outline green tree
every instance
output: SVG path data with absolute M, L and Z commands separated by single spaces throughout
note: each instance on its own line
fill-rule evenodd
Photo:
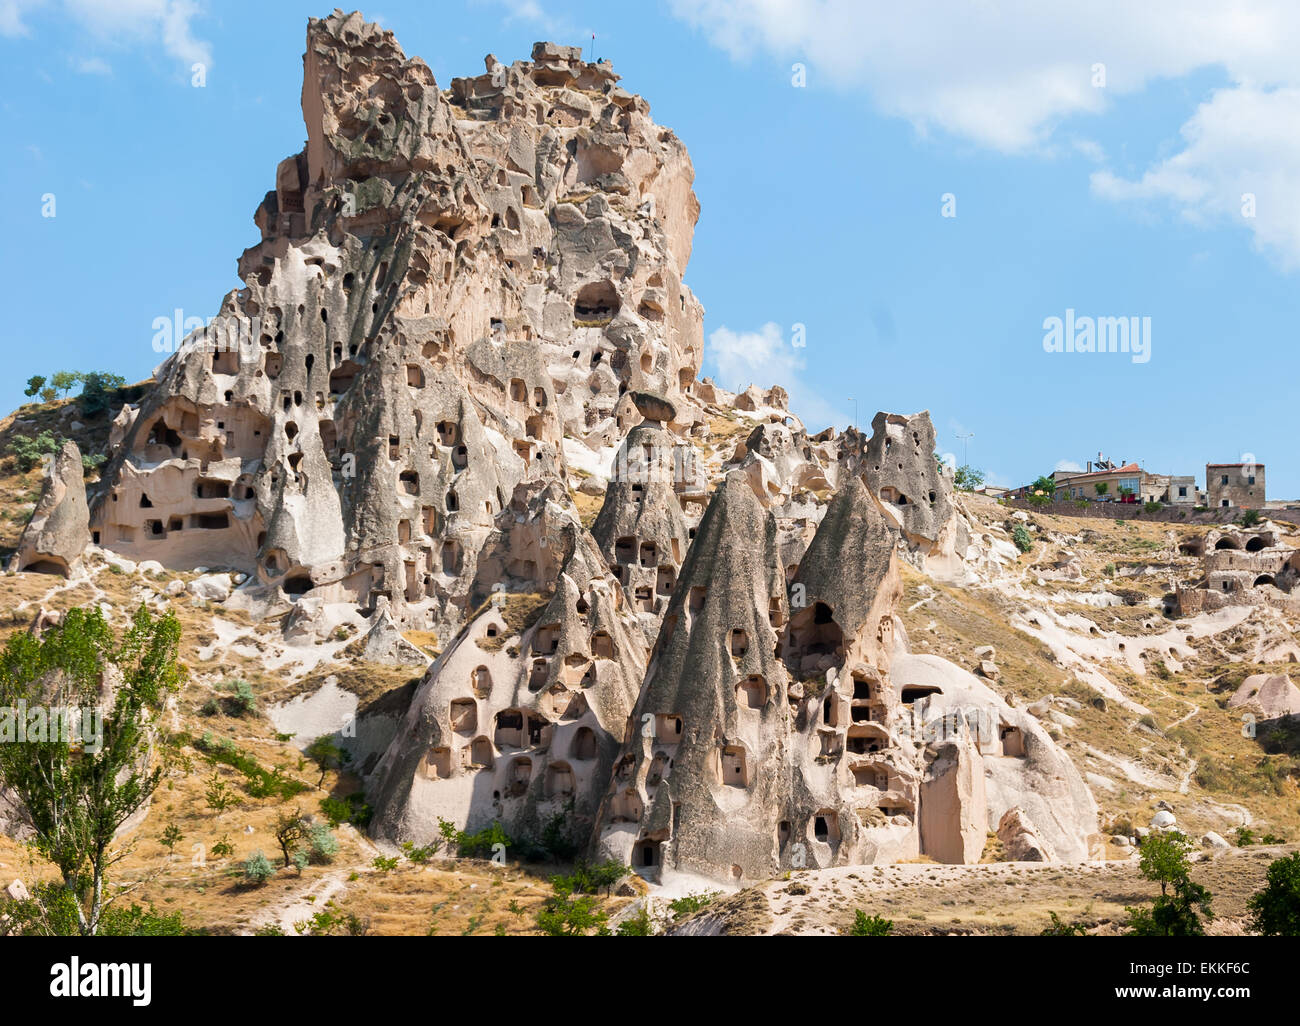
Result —
M 1248 528 L 1258 526 L 1262 521 L 1262 516 L 1258 510 L 1252 509 L 1247 509 L 1236 519 L 1239 525 Z
M 1185 835 L 1171 831 L 1163 834 L 1152 834 L 1145 839 L 1140 850 L 1139 871 L 1144 878 L 1160 883 L 1161 893 L 1150 908 L 1128 906 L 1130 934 L 1136 936 L 1203 936 L 1202 915 L 1207 921 L 1213 917 L 1210 891 L 1190 880 L 1190 862 L 1191 842 Z
M 214 772 L 204 791 L 206 801 L 209 808 L 221 815 L 237 803 L 238 799 L 230 787 Z
M 1030 488 L 1031 492 L 1041 492 L 1053 497 L 1056 490 L 1056 484 L 1055 480 L 1048 476 L 1043 475 L 1039 477 L 1031 484 Z
M 125 379 L 118 375 L 101 372 L 91 372 L 81 377 L 82 389 L 79 399 L 80 406 L 83 414 L 92 417 L 111 408 L 117 392 L 125 383 Z
M 50 380 L 50 385 L 58 391 L 63 397 L 84 378 L 80 372 L 60 371 L 53 374 Z
M 1098 496 L 1105 496 L 1109 490 L 1109 486 L 1107 482 L 1099 482 L 1093 485 Z
M 175 845 L 179 843 L 183 839 L 183 835 L 178 825 L 174 823 L 169 823 L 160 836 L 160 843 L 164 846 L 168 848 L 169 852 L 174 852 Z
M 954 481 L 956 487 L 963 491 L 973 491 L 984 483 L 986 477 L 985 472 L 969 465 L 963 465 L 956 470 Z
M 278 815 L 273 828 L 273 832 L 282 855 L 284 868 L 293 864 L 293 856 L 297 846 L 307 837 L 307 826 L 305 818 L 300 808 L 295 807 L 291 812 L 283 812 Z
M 34 831 L 33 847 L 60 870 L 64 887 L 74 902 L 79 933 L 97 935 L 106 908 L 127 890 L 106 894 L 107 875 L 129 850 L 113 843 L 119 828 L 149 801 L 163 777 L 163 764 L 155 749 L 155 722 L 168 695 L 178 690 L 184 674 L 176 659 L 182 629 L 172 612 L 155 618 L 142 603 L 119 642 L 98 607 L 69 609 L 62 624 L 40 638 L 23 632 L 11 636 L 0 656 L 0 707 L 17 707 L 20 701 L 29 709 L 99 711 L 98 723 L 87 739 L 85 730 L 47 730 L 45 738 L 0 744 L 0 776 L 27 809 Z M 101 697 L 101 683 L 115 678 L 115 694 Z
M 44 389 L 47 379 L 43 376 L 34 376 L 28 379 L 27 386 L 23 394 L 29 397 L 35 397 Z
M 1275 860 L 1267 871 L 1266 886 L 1250 898 L 1247 904 L 1253 928 L 1265 936 L 1300 936 L 1300 852 L 1295 852 L 1288 856 Z
M 340 770 L 349 757 L 347 753 L 335 743 L 330 736 L 321 736 L 312 741 L 303 753 L 317 765 L 320 771 L 320 776 L 317 787 L 322 787 L 327 773 L 330 769 Z
M 885 936 L 891 934 L 893 929 L 893 922 L 876 915 L 869 916 L 860 909 L 855 911 L 855 919 L 847 935 L 852 936 Z

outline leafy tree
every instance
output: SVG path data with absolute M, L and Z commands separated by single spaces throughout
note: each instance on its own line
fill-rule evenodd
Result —
M 1266 886 L 1250 898 L 1247 903 L 1253 928 L 1265 936 L 1300 936 L 1300 852 L 1294 852 L 1288 856 L 1275 860 L 1268 869 Z
M 342 749 L 328 736 L 321 736 L 314 740 L 305 750 L 304 754 L 310 759 L 315 762 L 320 770 L 320 776 L 317 787 L 322 787 L 327 772 L 332 769 L 338 770 L 348 761 L 349 755 Z
M 50 380 L 50 385 L 59 392 L 63 397 L 84 378 L 80 372 L 60 371 L 53 374 Z
M 1109 486 L 1107 482 L 1099 482 L 1093 485 L 1098 496 L 1105 496 L 1109 490 Z
M 155 721 L 168 695 L 178 690 L 184 673 L 176 660 L 182 628 L 172 612 L 156 618 L 143 603 L 118 642 L 98 607 L 69 609 L 63 623 L 41 638 L 27 633 L 12 634 L 0 656 L 0 706 L 53 709 L 101 710 L 101 719 L 92 738 L 76 737 L 80 731 L 50 730 L 47 739 L 0 744 L 0 777 L 27 809 L 35 832 L 33 847 L 60 870 L 64 887 L 75 904 L 78 929 L 83 935 L 97 935 L 106 908 L 129 889 L 106 895 L 107 874 L 128 852 L 113 845 L 118 829 L 150 800 L 162 780 L 163 766 L 154 751 Z M 115 678 L 115 694 L 101 696 L 101 682 Z
M 1053 497 L 1057 486 L 1054 479 L 1045 475 L 1041 475 L 1030 486 L 1031 492 L 1041 492 Z
M 984 483 L 986 477 L 985 472 L 969 465 L 963 465 L 956 470 L 954 481 L 956 487 L 963 491 L 973 491 Z
M 867 916 L 861 909 L 855 911 L 855 919 L 847 935 L 852 936 L 886 936 L 893 932 L 893 922 L 876 915 Z
M 215 771 L 204 792 L 206 801 L 209 808 L 221 815 L 238 802 L 238 798 L 225 782 L 223 782 Z
M 1262 516 L 1258 510 L 1254 509 L 1247 509 L 1239 516 L 1237 521 L 1239 525 L 1248 528 L 1258 526 L 1262 521 Z
M 234 854 L 234 846 L 229 842 L 228 835 L 223 834 L 221 838 L 212 845 L 211 851 L 214 856 L 220 858 L 224 858 L 229 857 Z
M 1201 918 L 1212 919 L 1211 895 L 1208 889 L 1191 881 L 1189 856 L 1192 848 L 1190 840 L 1184 835 L 1172 831 L 1162 834 L 1152 834 L 1142 843 L 1139 868 L 1142 877 L 1160 883 L 1161 893 L 1150 908 L 1128 906 L 1130 934 L 1136 936 L 1201 936 L 1205 933 Z
M 307 822 L 300 808 L 296 807 L 290 812 L 283 812 L 278 815 L 273 828 L 274 835 L 281 850 L 284 867 L 289 867 L 293 861 L 293 853 L 297 847 L 307 836 Z
M 28 397 L 34 397 L 44 389 L 47 379 L 43 376 L 34 376 L 28 379 L 27 386 L 23 394 Z
M 42 389 L 40 395 L 42 402 L 47 403 L 53 402 L 58 396 L 57 390 L 51 386 L 47 386 Z
M 77 899 L 59 883 L 47 882 L 35 885 L 29 898 L 18 901 L 0 901 L 0 913 L 9 917 L 7 928 L 10 936 L 77 936 L 80 932 Z M 185 927 L 180 913 L 159 914 L 151 904 L 147 910 L 134 903 L 128 908 L 105 907 L 99 923 L 98 936 L 186 936 L 197 932 Z
M 101 372 L 91 372 L 82 376 L 82 389 L 79 399 L 81 409 L 84 415 L 91 417 L 110 409 L 116 392 L 125 384 L 125 379 L 118 375 Z
M 1053 500 L 1051 495 L 1044 493 L 1034 493 L 1027 496 L 1027 501 L 1033 506 L 1037 508 L 1042 508 L 1050 505 Z
M 174 852 L 175 845 L 179 843 L 183 839 L 183 835 L 178 825 L 174 823 L 170 823 L 163 831 L 160 838 L 160 843 L 167 847 L 170 852 Z

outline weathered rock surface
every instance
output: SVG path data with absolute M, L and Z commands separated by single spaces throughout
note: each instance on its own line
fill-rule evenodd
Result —
M 67 441 L 50 462 L 35 510 L 20 539 L 15 553 L 10 562 L 10 570 L 53 573 L 69 576 L 92 541 L 81 454 L 75 442 Z
M 1269 720 L 1289 716 L 1300 715 L 1300 690 L 1287 676 L 1279 674 L 1255 674 L 1246 678 L 1228 700 L 1228 708 L 1239 708 L 1257 711 L 1263 719 Z
M 50 539 L 27 547 L 64 572 L 89 541 L 87 518 L 106 557 L 121 566 L 203 571 L 189 591 L 254 617 L 282 616 L 284 638 L 299 646 L 333 642 L 353 660 L 424 669 L 420 682 L 391 692 L 352 747 L 373 808 L 372 833 L 387 841 L 431 842 L 445 819 L 470 832 L 497 822 L 524 849 L 556 843 L 631 862 L 643 876 L 757 880 L 788 870 L 928 857 L 953 864 L 979 861 L 990 830 L 1010 822 L 1004 844 L 1028 857 L 1082 859 L 1097 811 L 1077 772 L 1032 715 L 1012 708 L 977 678 L 940 659 L 909 655 L 896 630 L 901 561 L 957 574 L 973 542 L 948 472 L 936 461 L 930 415 L 876 414 L 872 434 L 805 431 L 778 385 L 729 393 L 699 375 L 703 310 L 682 280 L 699 211 L 686 149 L 604 63 L 585 63 L 580 49 L 539 42 L 528 61 L 485 60 L 485 73 L 438 88 L 428 67 L 359 15 L 337 13 L 308 24 L 302 99 L 307 145 L 281 162 L 254 219 L 261 237 L 238 261 L 243 287 L 226 295 L 211 326 L 191 325 L 139 404 L 124 407 L 114 422 L 109 457 L 88 511 L 78 454 L 64 450 L 42 502 Z M 349 699 L 334 685 L 282 714 L 322 728 Z M 431 631 L 440 651 L 434 662 L 404 634 Z

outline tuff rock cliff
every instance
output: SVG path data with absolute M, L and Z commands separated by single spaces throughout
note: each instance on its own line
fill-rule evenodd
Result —
M 1082 858 L 1097 815 L 1086 788 L 1049 736 L 972 679 L 945 677 L 908 655 L 896 625 L 900 561 L 957 577 L 978 553 L 935 448 L 929 415 L 877 414 L 870 434 L 807 433 L 778 387 L 732 394 L 701 378 L 703 308 L 682 281 L 699 212 L 687 150 L 605 63 L 586 63 L 579 49 L 539 42 L 527 62 L 486 59 L 484 74 L 439 88 L 423 61 L 406 57 L 390 32 L 339 11 L 308 24 L 302 99 L 307 144 L 282 162 L 254 217 L 262 238 L 238 260 L 243 285 L 160 366 L 148 394 L 117 417 L 101 485 L 90 498 L 89 527 L 99 548 L 176 569 L 221 568 L 248 575 L 227 602 L 258 618 L 283 615 L 286 636 L 323 639 L 344 620 L 368 617 L 367 659 L 422 665 L 426 659 L 400 632 L 434 632 L 437 650 L 387 746 L 364 763 L 378 839 L 426 843 L 445 819 L 470 830 L 500 821 L 512 837 L 539 837 L 558 823 L 578 847 L 628 860 L 654 880 L 679 872 L 730 880 L 764 878 L 788 867 L 883 862 L 925 854 L 944 862 L 975 862 L 1003 818 L 1062 858 Z M 77 496 L 51 485 L 51 521 L 76 520 Z M 64 569 L 73 559 L 60 526 L 57 544 L 27 546 Z

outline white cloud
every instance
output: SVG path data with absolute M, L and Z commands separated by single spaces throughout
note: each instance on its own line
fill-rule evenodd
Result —
M 1189 222 L 1201 225 L 1234 221 L 1252 229 L 1255 245 L 1289 270 L 1300 266 L 1300 132 L 1300 88 L 1279 88 L 1269 91 L 1249 86 L 1218 90 L 1181 129 L 1185 147 L 1131 182 L 1106 171 L 1093 172 L 1091 182 L 1094 193 L 1116 201 L 1167 201 Z M 1254 216 L 1248 216 L 1247 195 L 1253 198 Z
M 79 73 L 87 74 L 112 75 L 112 68 L 107 62 L 97 57 L 92 57 L 78 60 L 74 62 L 74 67 Z
M 25 36 L 29 34 L 29 29 L 24 20 L 24 15 L 30 10 L 40 5 L 44 0 L 0 0 L 0 36 L 11 37 Z
M 193 22 L 202 12 L 195 0 L 62 0 L 58 7 L 65 16 L 74 20 L 83 32 L 98 43 L 122 46 L 157 45 L 169 56 L 183 62 L 187 68 L 197 62 L 211 67 L 213 62 L 211 45 L 196 36 Z M 30 36 L 30 29 L 24 18 L 27 13 L 44 4 L 45 0 L 0 0 L 0 36 Z M 93 57 L 84 62 L 91 64 L 101 60 Z
M 1054 472 L 1083 472 L 1083 467 L 1075 461 L 1062 459 L 1058 461 L 1054 468 Z
M 716 383 L 730 391 L 742 391 L 752 383 L 764 391 L 777 383 L 786 390 L 790 398 L 790 409 L 803 420 L 810 431 L 817 431 L 830 424 L 845 424 L 849 419 L 801 380 L 805 364 L 801 351 L 785 340 L 781 326 L 768 321 L 756 332 L 736 332 L 722 325 L 709 335 L 706 356 L 714 369 Z
M 739 61 L 762 55 L 809 64 L 808 83 L 865 92 L 882 113 L 907 119 L 923 134 L 940 130 L 1002 152 L 1061 153 L 1054 135 L 1065 119 L 1100 115 L 1155 80 L 1180 77 L 1213 67 L 1232 83 L 1201 105 L 1181 130 L 1187 147 L 1130 182 L 1104 169 L 1093 174 L 1094 193 L 1104 198 L 1172 202 L 1183 216 L 1206 225 L 1240 212 L 1241 192 L 1254 191 L 1260 199 L 1256 219 L 1247 222 L 1259 247 L 1289 268 L 1300 264 L 1300 167 L 1297 116 L 1300 111 L 1300 5 L 1291 0 L 1078 0 L 1008 0 L 998 3 L 955 4 L 948 0 L 914 0 L 909 4 L 864 3 L 859 0 L 671 0 L 672 10 Z M 1096 164 L 1106 157 L 1094 142 L 1060 140 Z M 1093 85 L 1095 65 L 1104 65 L 1105 87 Z

